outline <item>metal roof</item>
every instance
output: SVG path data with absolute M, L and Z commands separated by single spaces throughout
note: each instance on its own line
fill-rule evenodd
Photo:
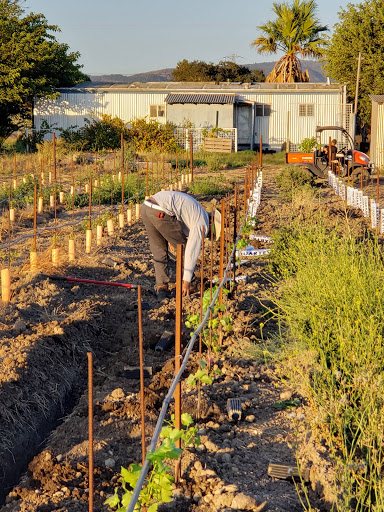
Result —
M 373 101 L 380 103 L 384 102 L 384 95 L 369 95 L 369 96 L 372 100 Z
M 270 92 L 274 91 L 283 93 L 291 90 L 298 93 L 310 91 L 332 92 L 341 91 L 343 87 L 341 84 L 333 83 L 329 85 L 322 83 L 264 83 L 266 82 L 254 83 L 224 82 L 217 84 L 214 82 L 153 82 L 113 83 L 91 82 L 90 81 L 80 83 L 73 87 L 67 88 L 59 88 L 58 91 L 69 92 L 153 92 L 197 93 L 213 93 L 217 94 L 234 93 L 242 94 L 246 91 L 251 92 Z
M 236 96 L 233 94 L 185 94 L 181 93 L 177 94 L 173 93 L 174 94 L 168 94 L 165 99 L 165 103 L 172 104 L 234 104 L 236 100 Z

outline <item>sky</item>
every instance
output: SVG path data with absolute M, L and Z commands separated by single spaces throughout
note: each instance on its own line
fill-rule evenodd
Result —
M 62 32 L 55 35 L 59 41 L 68 44 L 71 51 L 78 51 L 81 55 L 78 62 L 83 65 L 82 71 L 87 74 L 132 74 L 175 67 L 180 60 L 200 60 L 217 64 L 220 60 L 235 60 L 239 65 L 275 60 L 275 55 L 260 55 L 249 44 L 261 34 L 256 27 L 275 18 L 272 10 L 273 0 L 193 0 L 188 2 L 177 0 L 36 0 L 24 0 L 23 7 L 26 12 L 43 13 L 50 24 L 58 25 Z M 338 20 L 338 11 L 348 5 L 348 0 L 317 0 L 319 21 L 331 29 Z

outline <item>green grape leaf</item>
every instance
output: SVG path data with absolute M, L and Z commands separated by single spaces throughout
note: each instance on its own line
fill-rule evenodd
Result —
M 181 416 L 181 423 L 186 426 L 189 426 L 194 423 L 194 421 L 191 415 L 187 413 L 183 413 Z
M 173 429 L 171 426 L 167 426 L 163 427 L 160 433 L 159 437 L 161 438 L 165 438 L 170 437 L 170 435 Z
M 195 386 L 196 384 L 196 378 L 194 374 L 190 374 L 186 381 L 186 384 L 191 387 Z
M 133 493 L 132 491 L 127 491 L 123 496 L 121 501 L 122 505 L 125 509 L 127 508 L 131 500 Z
M 141 470 L 141 465 L 136 464 L 132 464 L 129 470 L 123 467 L 121 467 L 121 474 L 123 481 L 127 483 L 133 488 L 135 487 Z
M 109 505 L 112 509 L 120 504 L 120 499 L 117 493 L 117 488 L 115 488 L 115 494 L 104 501 L 104 504 Z

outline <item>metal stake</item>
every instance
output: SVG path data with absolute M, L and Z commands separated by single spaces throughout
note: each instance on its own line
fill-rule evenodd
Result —
M 36 253 L 37 242 L 36 238 L 37 226 L 37 185 L 35 182 L 34 189 L 34 250 Z
M 139 284 L 137 288 L 138 292 L 138 317 L 139 339 L 140 375 L 140 391 L 141 413 L 141 430 L 142 452 L 142 464 L 144 464 L 145 459 L 146 455 L 145 436 L 145 415 L 144 386 L 144 366 L 143 343 L 142 318 L 142 308 L 141 287 Z
M 93 440 L 93 356 L 92 352 L 87 352 L 88 362 L 88 419 L 89 441 L 89 512 L 93 512 L 93 506 L 94 484 L 93 478 L 94 474 L 94 463 Z
M 176 305 L 175 328 L 175 375 L 179 371 L 181 364 L 181 346 L 182 324 L 182 279 L 183 257 L 183 245 L 178 243 L 176 255 L 177 256 L 176 269 Z M 179 382 L 176 388 L 175 393 L 175 428 L 179 430 L 181 429 L 181 383 Z M 175 482 L 178 482 L 180 478 L 180 458 L 175 465 Z M 181 440 L 177 440 L 176 445 L 179 449 L 181 446 Z
M 190 137 L 190 160 L 191 176 L 191 180 L 193 183 L 194 176 L 193 159 L 193 135 L 191 132 Z
M 124 214 L 124 142 L 123 133 L 121 133 L 121 182 L 122 190 L 121 209 L 121 213 Z
M 202 321 L 203 315 L 203 307 L 204 285 L 204 252 L 205 232 L 203 227 L 202 230 L 202 237 L 201 260 L 201 267 L 200 272 L 201 270 L 200 289 L 200 322 Z M 198 390 L 197 413 L 197 418 L 200 418 L 201 394 L 201 382 L 199 379 L 198 384 Z M 202 354 L 202 332 L 200 332 L 199 337 L 199 361 L 201 360 Z

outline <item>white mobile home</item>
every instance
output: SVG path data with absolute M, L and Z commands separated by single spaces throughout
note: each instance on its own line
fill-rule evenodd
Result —
M 370 95 L 372 102 L 371 127 L 370 156 L 371 161 L 374 162 L 377 167 L 381 169 L 384 167 L 384 95 Z
M 183 82 L 162 82 L 119 84 L 96 84 L 89 81 L 72 88 L 60 89 L 61 96 L 55 100 L 36 100 L 34 108 L 34 118 L 35 128 L 39 129 L 43 120 L 47 121 L 50 126 L 62 128 L 73 126 L 83 127 L 85 118 L 107 114 L 118 117 L 127 123 L 136 118 L 154 119 L 162 123 L 169 121 L 181 128 L 187 126 L 196 131 L 209 127 L 218 127 L 228 131 L 235 140 L 235 149 L 252 149 L 259 144 L 262 135 L 263 146 L 279 151 L 284 147 L 294 150 L 303 139 L 314 136 L 316 126 L 333 125 L 341 126 L 349 130 L 351 119 L 351 105 L 347 104 L 345 86 L 338 84 L 302 83 L 285 84 L 273 83 L 223 83 L 217 84 L 210 82 L 193 83 Z

